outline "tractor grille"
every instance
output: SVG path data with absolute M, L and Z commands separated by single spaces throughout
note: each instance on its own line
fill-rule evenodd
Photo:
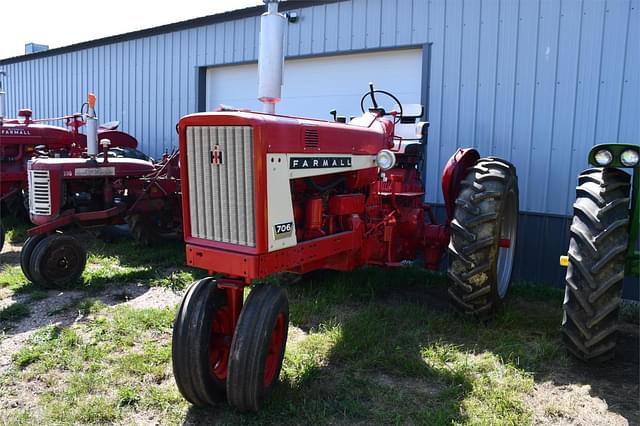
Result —
M 30 170 L 28 175 L 29 191 L 29 209 L 31 214 L 38 215 L 51 215 L 50 175 L 48 171 Z
M 248 126 L 192 126 L 187 128 L 187 152 L 191 234 L 194 237 L 255 248 L 254 176 L 252 127 Z

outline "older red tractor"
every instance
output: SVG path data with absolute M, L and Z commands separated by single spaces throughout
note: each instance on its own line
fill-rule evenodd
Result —
M 459 149 L 448 162 L 441 178 L 447 216 L 445 223 L 437 223 L 429 205 L 424 204 L 423 149 L 428 123 L 416 121 L 422 116 L 422 107 L 405 107 L 391 93 L 371 87 L 361 100 L 362 115 L 346 123 L 345 119 L 326 121 L 273 114 L 280 95 L 283 16 L 277 13 L 277 3 L 269 1 L 269 11 L 262 16 L 261 34 L 259 99 L 265 103 L 265 113 L 231 110 L 185 115 L 179 123 L 182 198 L 187 264 L 217 275 L 194 282 L 184 296 L 175 320 L 172 343 L 174 376 L 181 394 L 194 405 L 211 405 L 225 399 L 240 411 L 255 411 L 278 380 L 285 349 L 289 319 L 287 293 L 283 288 L 268 284 L 255 286 L 245 301 L 243 291 L 257 280 L 281 271 L 302 274 L 324 268 L 346 272 L 368 264 L 390 269 L 421 258 L 425 267 L 437 270 L 448 246 L 451 302 L 462 312 L 480 318 L 491 314 L 503 303 L 509 289 L 515 248 L 518 210 L 518 184 L 514 165 L 497 158 L 481 158 L 475 149 Z M 378 102 L 381 95 L 392 99 L 395 105 L 392 110 L 383 108 Z M 269 49 L 277 51 L 270 58 Z
M 113 131 L 99 131 L 94 108 L 96 97 L 90 94 L 87 104 L 87 113 L 83 116 L 88 128 L 83 140 L 88 150 L 75 158 L 52 158 L 46 155 L 33 158 L 28 162 L 29 200 L 29 211 L 31 220 L 36 226 L 28 230 L 29 237 L 22 248 L 20 260 L 23 273 L 31 281 L 40 287 L 51 288 L 64 287 L 77 280 L 84 270 L 87 256 L 84 244 L 74 235 L 79 231 L 101 230 L 106 226 L 128 223 L 131 234 L 140 242 L 147 245 L 165 234 L 178 235 L 181 228 L 180 189 L 178 162 L 178 152 L 164 155 L 161 161 L 156 162 L 136 151 L 128 151 L 121 147 L 113 150 L 111 137 L 126 137 L 135 143 L 131 136 Z M 103 150 L 98 154 L 98 137 Z
M 5 119 L 5 94 L 2 90 L 0 81 L 0 209 L 3 214 L 10 213 L 25 218 L 28 210 L 28 189 L 27 164 L 30 159 L 37 157 L 60 158 L 81 157 L 86 150 L 87 136 L 79 131 L 86 123 L 86 114 L 80 113 L 54 118 L 33 119 L 31 109 L 20 109 L 17 119 Z M 117 130 L 119 122 L 110 122 L 99 126 L 97 133 L 99 139 L 109 139 L 111 143 L 109 155 L 123 156 L 146 157 L 137 150 L 137 140 L 129 134 Z M 65 121 L 66 128 L 45 124 L 54 121 Z M 0 244 L 4 239 L 4 232 L 0 237 Z M 88 106 L 84 103 L 81 110 Z M 0 70 L 0 76 L 5 73 Z M 0 232 L 2 227 L 0 222 Z

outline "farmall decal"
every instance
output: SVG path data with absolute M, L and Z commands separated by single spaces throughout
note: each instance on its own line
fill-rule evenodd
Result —
M 290 169 L 311 169 L 334 168 L 351 168 L 352 164 L 351 157 L 290 157 Z
M 31 134 L 30 130 L 25 129 L 21 129 L 3 128 L 4 129 L 0 129 L 0 133 L 1 135 L 14 136 L 30 136 Z

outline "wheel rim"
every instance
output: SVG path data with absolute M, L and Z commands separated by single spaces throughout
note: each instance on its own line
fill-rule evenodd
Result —
M 230 307 L 226 305 L 216 310 L 216 314 L 212 322 L 209 349 L 209 368 L 212 374 L 219 380 L 225 380 L 227 376 L 229 355 L 233 333 L 233 322 Z
M 65 245 L 54 249 L 48 254 L 44 263 L 43 274 L 46 278 L 55 281 L 62 279 L 66 279 L 77 270 L 78 267 L 81 262 L 81 258 L 74 247 Z
M 279 363 L 282 353 L 282 347 L 285 331 L 285 320 L 284 313 L 280 312 L 278 315 L 274 328 L 272 332 L 268 351 L 265 362 L 264 375 L 264 386 L 267 387 L 274 381 L 278 368 Z
M 506 196 L 504 209 L 500 226 L 500 230 L 499 239 L 504 239 L 509 240 L 509 247 L 498 247 L 497 272 L 497 285 L 498 295 L 501 299 L 505 297 L 509 287 L 512 272 L 515 249 L 517 225 L 517 208 L 515 195 L 513 191 L 509 191 Z

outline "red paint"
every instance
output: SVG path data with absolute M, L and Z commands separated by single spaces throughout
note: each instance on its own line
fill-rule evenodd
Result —
M 478 151 L 473 148 L 459 148 L 448 161 L 442 173 L 442 188 L 445 206 L 447 213 L 447 223 L 452 222 L 455 206 L 455 200 L 460 190 L 460 183 L 464 178 L 468 168 L 475 164 L 480 157 Z
M 498 247 L 501 248 L 510 248 L 511 246 L 511 240 L 509 239 L 499 239 L 498 242 Z
M 281 357 L 283 349 L 283 345 L 285 338 L 285 318 L 284 313 L 280 312 L 277 317 L 271 336 L 266 356 L 264 368 L 263 385 L 266 387 L 270 385 L 274 380 L 278 369 L 280 357 Z

